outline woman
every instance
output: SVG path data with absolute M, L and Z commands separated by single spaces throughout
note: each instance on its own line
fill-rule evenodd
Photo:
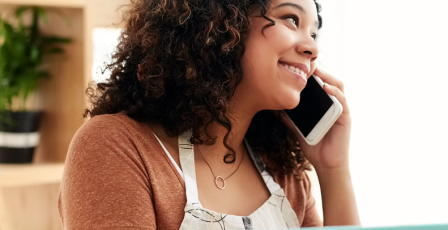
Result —
M 312 0 L 171 0 L 134 0 L 128 13 L 126 25 L 112 62 L 108 67 L 113 71 L 110 80 L 88 90 L 93 107 L 85 112 L 92 117 L 76 134 L 69 149 L 63 181 L 60 192 L 59 208 L 64 227 L 68 229 L 259 229 L 293 228 L 303 226 L 321 226 L 310 190 L 310 182 L 304 171 L 312 164 L 316 170 L 321 185 L 325 225 L 358 225 L 359 220 L 348 167 L 348 152 L 351 121 L 341 82 L 317 68 L 315 62 L 318 52 L 315 40 L 322 21 L 319 15 L 319 5 Z M 309 146 L 278 119 L 275 111 L 295 108 L 300 100 L 300 94 L 311 74 L 319 76 L 325 82 L 324 91 L 333 95 L 342 103 L 344 112 L 324 138 L 316 146 Z

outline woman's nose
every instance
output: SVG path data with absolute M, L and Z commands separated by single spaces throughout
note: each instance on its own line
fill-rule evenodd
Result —
M 302 38 L 300 42 L 298 42 L 297 47 L 297 52 L 308 57 L 309 58 L 311 62 L 317 59 L 318 55 L 318 48 L 316 43 L 312 37 L 308 37 L 310 38 Z

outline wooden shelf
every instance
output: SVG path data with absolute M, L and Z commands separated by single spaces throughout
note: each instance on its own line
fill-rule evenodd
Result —
M 51 164 L 45 163 L 47 164 L 0 164 L 0 188 L 13 187 L 47 184 L 50 183 L 60 183 L 64 167 L 64 163 L 55 163 Z
M 5 230 L 24 230 L 28 229 L 43 230 L 58 230 L 62 229 L 58 213 L 57 206 L 58 193 L 64 167 L 63 163 L 57 164 L 32 164 L 20 165 L 0 164 L 0 229 Z

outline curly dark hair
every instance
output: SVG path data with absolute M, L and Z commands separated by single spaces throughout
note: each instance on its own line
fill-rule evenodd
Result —
M 91 102 L 91 108 L 85 110 L 84 117 L 124 112 L 131 118 L 139 122 L 152 121 L 161 123 L 169 136 L 177 136 L 189 129 L 193 130 L 192 143 L 211 145 L 216 144 L 216 137 L 207 129 L 212 122 L 217 122 L 228 130 L 223 142 L 229 153 L 222 159 L 227 163 L 233 163 L 235 159 L 235 152 L 227 142 L 232 126 L 228 112 L 230 100 L 243 76 L 240 61 L 244 51 L 244 44 L 247 34 L 251 10 L 254 6 L 261 7 L 260 17 L 264 17 L 268 23 L 264 28 L 275 25 L 274 21 L 264 16 L 270 5 L 270 0 L 131 0 L 130 8 L 126 11 L 124 19 L 126 23 L 111 61 L 106 66 L 112 73 L 109 79 L 102 83 L 91 83 L 86 92 Z M 247 140 L 255 150 L 259 152 L 265 160 L 268 170 L 288 173 L 310 169 L 310 165 L 300 150 L 297 137 L 270 111 L 260 111 L 253 119 L 246 135 Z M 319 29 L 322 25 L 322 18 L 318 13 Z M 321 5 L 315 2 L 319 14 Z

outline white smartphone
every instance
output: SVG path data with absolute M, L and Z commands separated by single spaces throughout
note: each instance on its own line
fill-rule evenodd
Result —
M 308 80 L 307 84 L 301 93 L 301 98 L 297 107 L 291 110 L 284 110 L 283 114 L 281 114 L 282 120 L 285 124 L 297 134 L 301 135 L 309 145 L 314 145 L 318 143 L 328 131 L 342 113 L 343 108 L 339 101 L 333 96 L 326 93 L 323 88 L 323 84 L 324 84 L 320 78 L 316 76 L 311 76 Z

